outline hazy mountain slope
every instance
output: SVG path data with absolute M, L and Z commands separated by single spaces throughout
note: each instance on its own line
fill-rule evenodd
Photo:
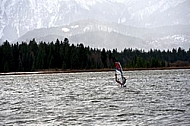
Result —
M 124 19 L 123 23 L 132 25 L 136 24 L 136 26 L 154 27 L 169 25 L 182 24 L 189 24 L 190 16 L 190 11 L 189 7 L 190 5 L 190 1 L 186 0 L 130 0 L 132 1 L 127 1 L 125 2 L 128 9 L 127 10 L 129 14 L 130 12 L 130 20 L 126 19 L 128 18 L 124 16 L 125 20 Z
M 71 43 L 83 43 L 90 46 L 95 47 L 115 48 L 121 49 L 128 48 L 140 48 L 148 50 L 150 48 L 169 49 L 181 47 L 187 49 L 190 47 L 190 25 L 180 25 L 166 26 L 155 28 L 138 28 L 115 23 L 110 23 L 102 22 L 94 20 L 85 20 L 66 25 L 57 27 L 37 29 L 29 32 L 18 39 L 19 42 L 24 41 L 28 41 L 34 38 L 38 41 L 44 41 L 48 42 L 55 41 L 58 37 L 58 39 L 62 40 L 66 37 L 69 38 Z
M 118 33 L 113 32 L 107 33 L 109 32 L 97 32 L 93 31 L 95 32 L 89 32 L 82 34 L 77 34 L 79 35 L 72 36 L 69 38 L 72 43 L 83 43 L 87 46 L 93 47 L 96 48 L 101 48 L 114 49 L 123 50 L 125 48 L 146 48 L 145 43 L 146 42 L 141 39 L 137 38 L 123 35 Z M 137 43 L 139 44 L 134 44 Z
M 76 22 L 80 20 L 84 20 L 93 19 L 106 22 L 112 23 L 112 22 L 139 27 L 155 27 L 169 25 L 185 25 L 190 24 L 190 10 L 189 8 L 190 4 L 190 0 L 126 0 L 119 1 L 115 0 L 45 0 L 47 1 L 41 0 L 0 0 L 0 43 L 5 40 L 13 41 L 17 39 L 26 33 L 31 30 L 42 28 L 47 28 L 54 27 L 71 24 L 72 22 Z

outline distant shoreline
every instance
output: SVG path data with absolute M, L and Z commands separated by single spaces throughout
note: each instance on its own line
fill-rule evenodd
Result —
M 165 67 L 151 68 L 123 68 L 124 71 L 135 71 L 138 70 L 136 71 L 141 70 L 167 70 L 180 69 L 190 69 L 190 66 L 182 66 L 180 67 Z
M 36 74 L 46 74 L 61 73 L 74 73 L 89 72 L 99 72 L 114 71 L 114 67 L 113 69 L 109 68 L 104 68 L 106 69 L 89 69 L 75 70 L 77 69 L 73 70 L 69 70 L 71 69 L 66 70 L 54 69 L 41 70 L 32 72 L 12 72 L 4 73 L 0 73 L 0 77 L 2 75 L 21 75 Z M 190 69 L 190 66 L 185 66 L 183 67 L 167 67 L 151 68 L 123 68 L 123 71 L 135 71 L 150 70 L 166 70 L 181 69 Z

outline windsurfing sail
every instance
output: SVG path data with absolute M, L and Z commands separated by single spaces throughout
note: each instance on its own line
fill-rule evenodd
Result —
M 123 75 L 123 70 L 121 66 L 120 62 L 115 62 L 115 78 L 116 82 L 122 85 L 124 85 L 126 81 L 125 77 Z

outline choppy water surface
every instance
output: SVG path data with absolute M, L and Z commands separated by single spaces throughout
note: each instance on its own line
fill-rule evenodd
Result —
M 127 88 L 122 88 L 114 82 L 114 72 L 102 72 L 80 73 L 43 74 L 23 75 L 12 75 L 0 76 L 0 125 L 87 125 L 163 125 L 190 125 L 190 70 L 165 70 L 161 71 L 155 70 L 157 71 L 140 71 L 124 72 L 127 79 Z

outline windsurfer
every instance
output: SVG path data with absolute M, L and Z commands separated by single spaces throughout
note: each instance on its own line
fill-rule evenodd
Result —
M 116 82 L 120 84 L 122 88 L 123 87 L 126 87 L 125 82 L 126 84 L 126 79 L 123 75 L 123 71 L 121 66 L 119 62 L 115 62 L 115 78 Z
M 122 82 L 118 80 L 117 75 L 115 72 L 115 78 L 116 82 L 120 84 L 122 86 L 120 87 L 125 87 L 125 85 L 124 85 L 126 82 L 126 78 L 124 77 L 122 77 Z

